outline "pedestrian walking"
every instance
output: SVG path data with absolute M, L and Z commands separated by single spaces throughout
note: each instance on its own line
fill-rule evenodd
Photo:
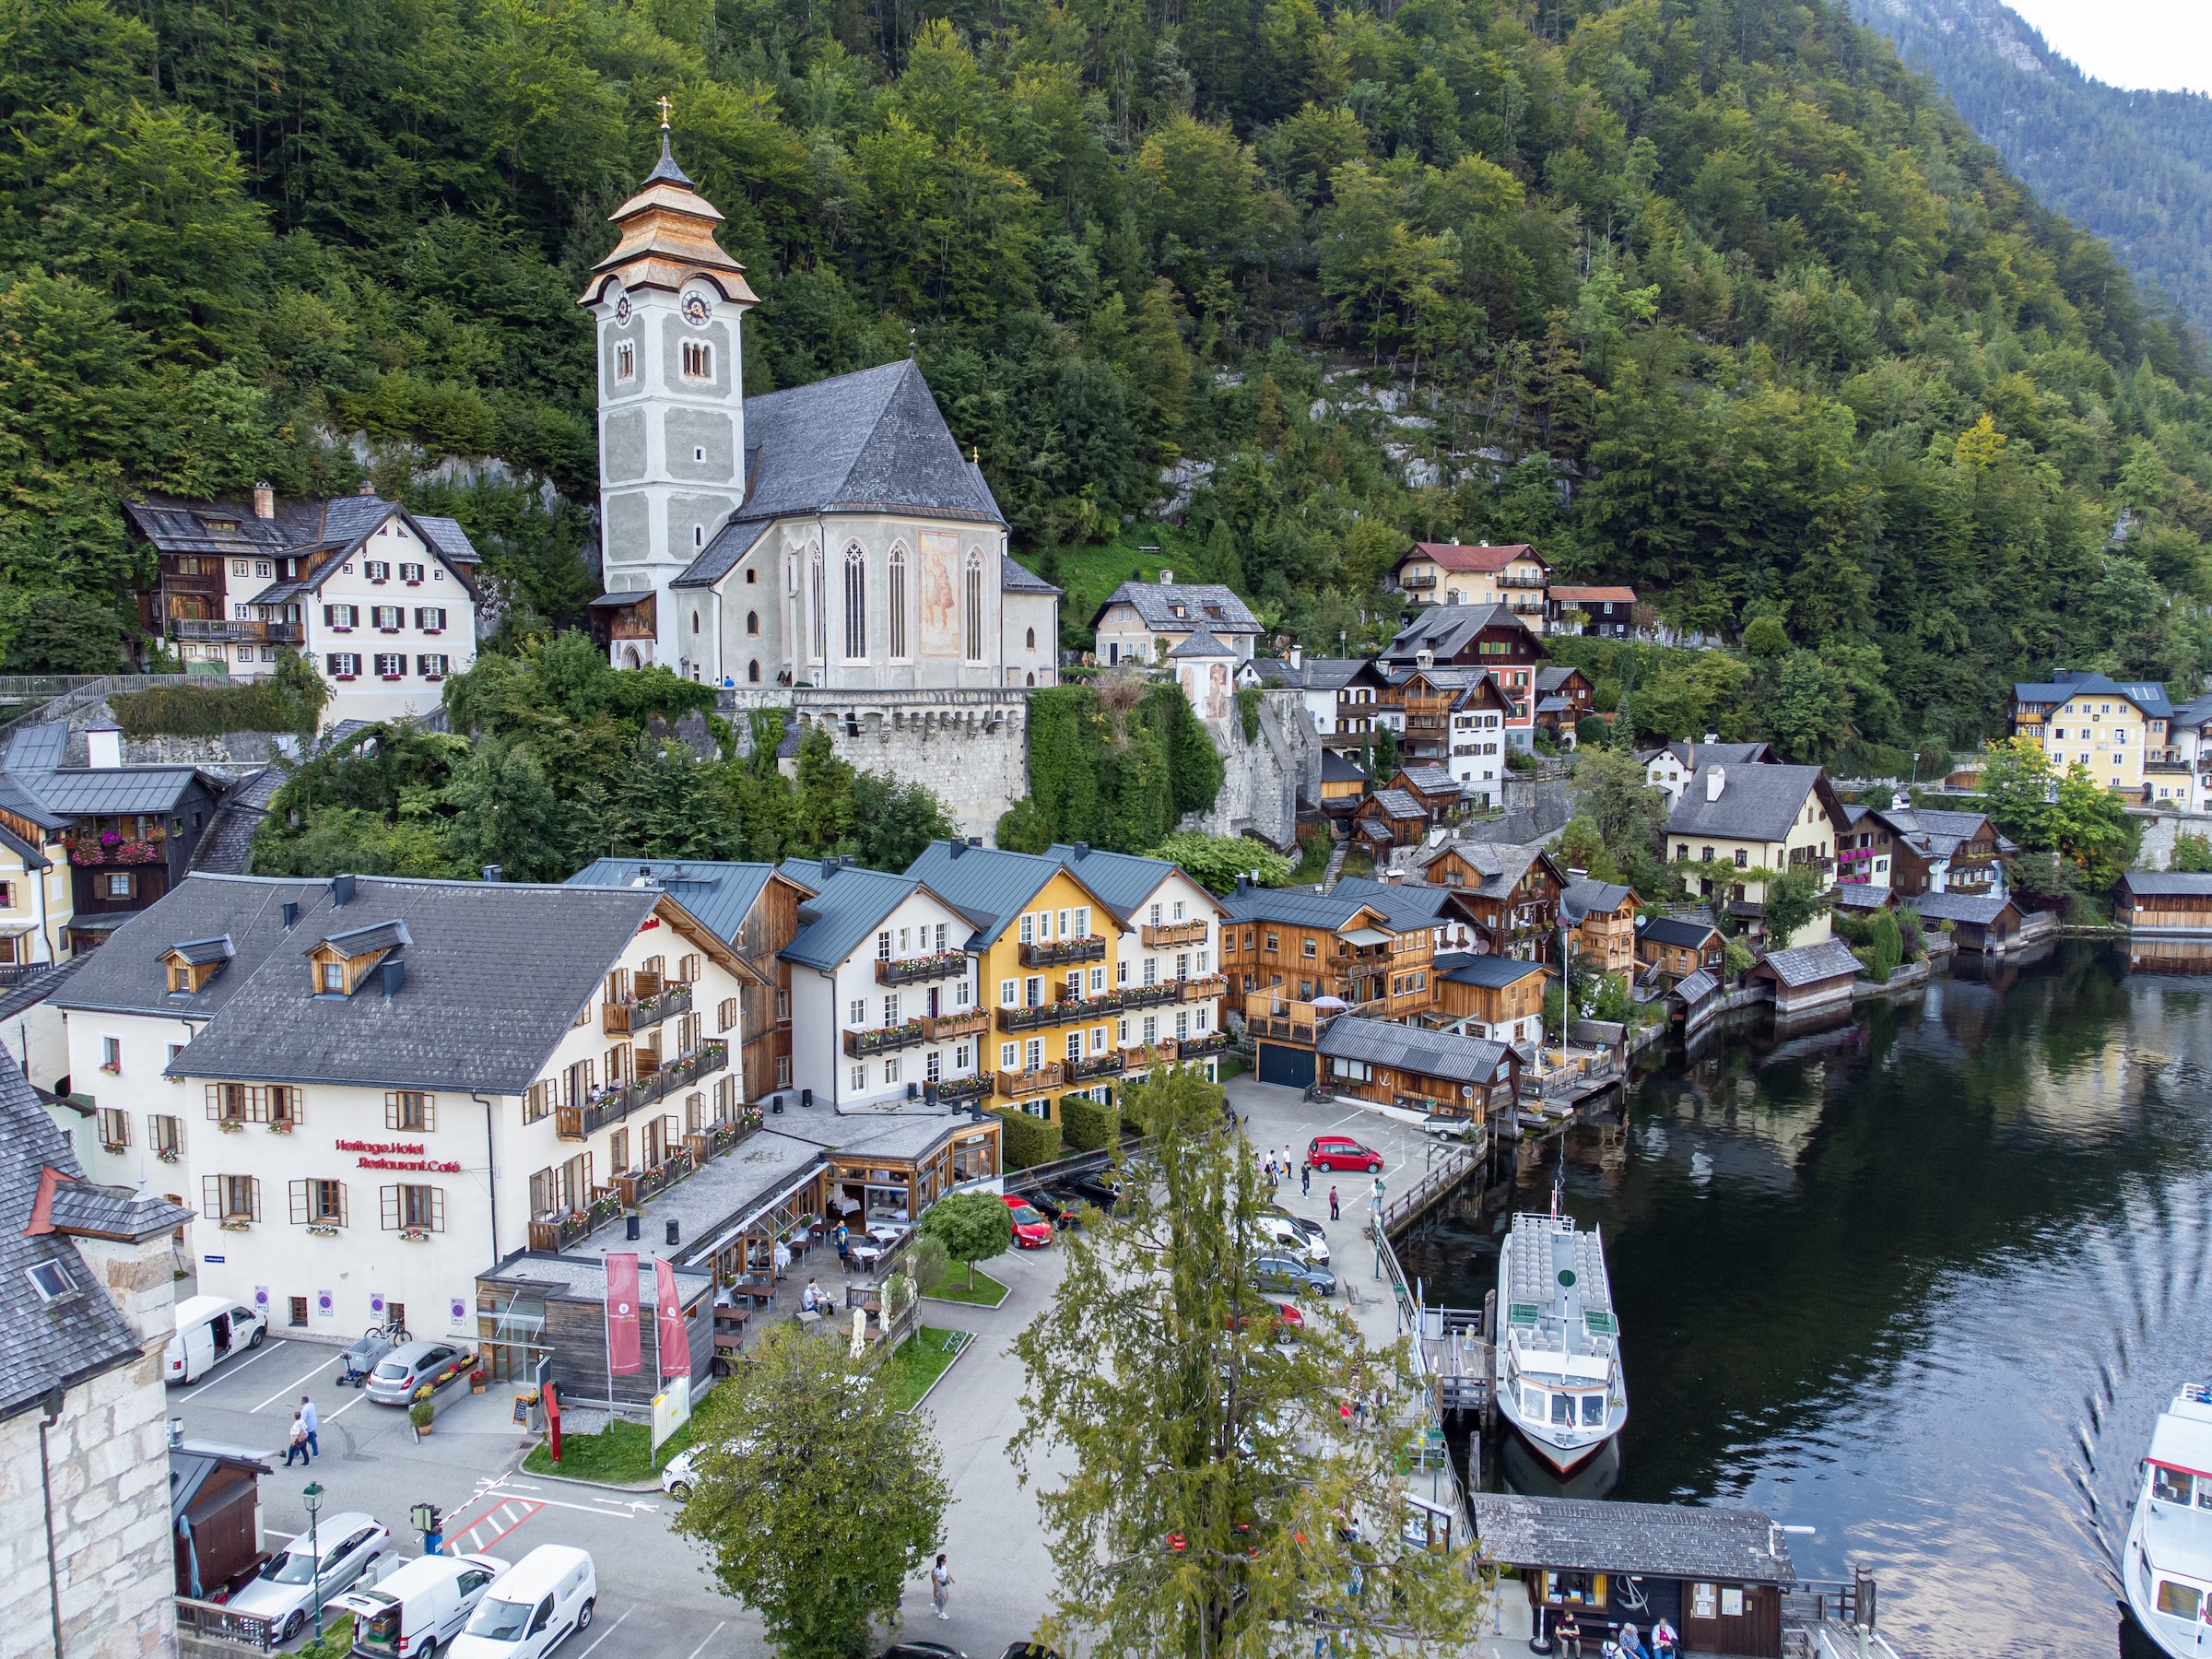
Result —
M 296 1412 L 290 1429 L 285 1466 L 290 1467 L 296 1458 L 304 1465 L 309 1461 L 306 1430 L 300 1415 Z
M 305 1437 L 310 1461 L 320 1455 L 318 1439 L 319 1415 L 310 1395 L 303 1394 L 299 1415 L 305 1430 Z
M 1312 1165 L 1310 1160 L 1301 1160 L 1300 1170 L 1301 1179 L 1301 1196 L 1311 1196 Z
M 949 1620 L 947 1607 L 949 1588 L 955 1581 L 948 1570 L 947 1554 L 939 1552 L 931 1573 L 933 1603 L 936 1617 L 942 1620 Z
M 850 1251 L 850 1235 L 848 1226 L 841 1219 L 836 1227 L 834 1237 L 836 1249 L 840 1261 L 841 1270 L 849 1273 L 851 1268 Z
M 1339 1195 L 1336 1188 L 1332 1184 L 1328 1194 L 1329 1218 L 1332 1221 L 1340 1219 Z

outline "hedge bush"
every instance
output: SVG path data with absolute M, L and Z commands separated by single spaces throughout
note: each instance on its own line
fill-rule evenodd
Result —
M 1117 1136 L 1121 1120 L 1117 1108 L 1099 1104 L 1080 1095 L 1071 1095 L 1063 1100 L 1061 1131 L 1065 1146 L 1072 1151 L 1084 1152 L 1103 1149 L 1112 1145 Z
M 298 731 L 312 722 L 315 714 L 271 678 L 249 684 L 205 688 L 159 687 L 138 692 L 112 694 L 107 700 L 124 734 L 129 737 L 218 735 L 241 732 L 285 733 Z
M 1018 1170 L 1051 1161 L 1061 1155 L 1061 1126 L 1010 1108 L 995 1110 L 1005 1124 L 1003 1135 L 1003 1161 L 1006 1171 Z

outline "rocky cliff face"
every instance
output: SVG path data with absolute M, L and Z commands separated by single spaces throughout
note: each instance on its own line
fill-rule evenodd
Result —
M 1187 815 L 1177 828 L 1224 836 L 1249 834 L 1275 847 L 1288 849 L 1295 844 L 1299 807 L 1319 801 L 1320 747 L 1297 691 L 1268 691 L 1263 696 L 1256 736 L 1248 740 L 1232 700 L 1227 717 L 1203 723 L 1224 761 L 1224 782 L 1210 811 Z

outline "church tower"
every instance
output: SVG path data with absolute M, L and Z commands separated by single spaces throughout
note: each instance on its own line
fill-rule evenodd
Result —
M 669 588 L 744 500 L 746 456 L 740 325 L 744 312 L 758 302 L 741 266 L 717 244 L 713 231 L 724 217 L 700 194 L 672 159 L 667 100 L 662 99 L 661 158 L 636 194 L 610 216 L 621 233 L 618 247 L 596 265 L 580 304 L 592 309 L 596 324 L 604 596 L 594 604 L 611 613 L 612 661 L 616 666 L 663 665 L 692 677 L 703 671 L 680 627 Z

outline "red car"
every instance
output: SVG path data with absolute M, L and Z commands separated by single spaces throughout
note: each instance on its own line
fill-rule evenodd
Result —
M 1385 1165 L 1382 1155 L 1350 1137 L 1335 1135 L 1317 1136 L 1309 1143 L 1308 1160 L 1317 1169 L 1331 1171 L 1357 1170 L 1380 1174 Z
M 1036 1248 L 1051 1245 L 1054 1230 L 1051 1222 L 1018 1194 L 1002 1194 L 1013 1216 L 1013 1235 L 1018 1248 Z

